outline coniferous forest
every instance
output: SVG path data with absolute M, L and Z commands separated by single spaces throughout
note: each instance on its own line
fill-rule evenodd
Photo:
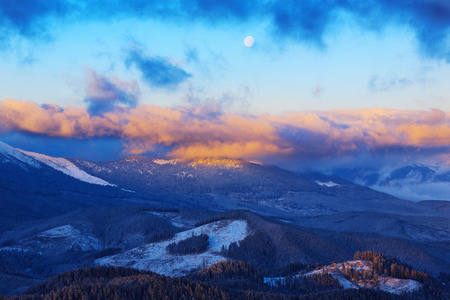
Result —
M 370 251 L 356 253 L 355 258 L 378 262 L 374 265 L 383 273 L 390 265 L 393 270 L 404 270 L 403 274 L 399 272 L 393 275 L 400 277 L 405 277 L 405 273 L 412 274 L 423 282 L 423 287 L 416 291 L 399 295 L 372 289 L 344 289 L 337 279 L 328 274 L 320 274 L 312 276 L 287 277 L 283 284 L 264 284 L 264 274 L 259 269 L 248 263 L 241 261 L 223 261 L 192 273 L 184 278 L 176 277 L 169 277 L 152 272 L 120 267 L 102 266 L 82 268 L 57 275 L 31 288 L 23 294 L 16 296 L 0 296 L 0 300 L 55 299 L 250 299 L 305 299 L 396 299 L 400 300 L 413 299 L 450 299 L 450 289 L 440 281 L 427 274 L 413 270 L 394 259 L 386 257 L 382 254 Z M 449 277 L 442 274 L 440 278 L 448 283 Z

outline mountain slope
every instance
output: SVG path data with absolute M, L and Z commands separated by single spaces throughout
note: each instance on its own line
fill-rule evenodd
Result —
M 165 202 L 174 202 L 183 207 L 201 207 L 218 210 L 239 209 L 245 208 L 263 214 L 283 217 L 300 215 L 309 216 L 330 214 L 343 211 L 360 211 L 401 212 L 407 214 L 420 214 L 432 212 L 409 201 L 405 201 L 338 178 L 315 173 L 299 174 L 287 171 L 276 167 L 260 165 L 239 160 L 215 158 L 188 160 L 167 160 L 144 157 L 128 157 L 116 161 L 98 163 L 80 159 L 70 159 L 75 165 L 86 172 L 125 189 L 141 194 L 154 193 L 166 198 Z
M 77 179 L 84 182 L 105 186 L 111 184 L 99 178 L 92 176 L 81 170 L 68 160 L 63 158 L 59 158 L 51 157 L 46 155 L 35 153 L 22 150 L 18 150 L 26 155 L 35 159 L 35 160 L 47 165 L 67 175 Z
M 37 159 L 38 155 L 31 156 L 0 142 L 0 233 L 8 229 L 14 228 L 17 224 L 30 220 L 37 220 L 70 212 L 86 207 L 136 205 L 136 203 L 151 203 L 147 200 L 137 197 L 133 194 L 111 185 L 102 185 L 89 183 L 70 176 L 55 168 L 60 166 L 53 162 L 65 162 L 61 160 L 49 158 L 55 165 L 51 166 Z M 93 179 L 103 182 L 102 180 L 90 177 L 74 166 L 70 169 L 79 175 L 84 173 L 85 178 Z

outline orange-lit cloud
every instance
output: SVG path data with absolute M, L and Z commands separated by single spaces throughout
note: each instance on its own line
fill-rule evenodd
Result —
M 450 113 L 439 110 L 421 111 L 382 109 L 342 110 L 290 113 L 283 116 L 276 116 L 268 114 L 254 115 L 245 115 L 223 112 L 211 113 L 209 109 L 197 106 L 181 107 L 165 107 L 142 105 L 132 108 L 122 108 L 99 115 L 90 115 L 86 109 L 71 107 L 62 108 L 56 105 L 38 105 L 32 102 L 7 99 L 0 101 L 0 132 L 22 132 L 54 137 L 80 138 L 113 137 L 122 140 L 127 154 L 139 154 L 154 150 L 161 145 L 170 149 L 168 156 L 182 158 L 207 157 L 217 156 L 252 160 L 267 161 L 274 158 L 280 160 L 316 158 L 324 158 L 342 155 L 349 155 L 365 152 L 369 153 L 392 148 L 435 149 L 450 149 Z M 437 155 L 444 155 L 445 151 L 440 150 Z

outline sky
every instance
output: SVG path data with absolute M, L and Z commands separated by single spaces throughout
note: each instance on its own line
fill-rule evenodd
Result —
M 145 0 L 56 0 L 0 1 L 0 140 L 18 148 L 61 157 L 80 157 L 98 161 L 111 160 L 130 155 L 144 155 L 175 158 L 230 157 L 276 165 L 294 170 L 313 169 L 323 171 L 335 168 L 423 163 L 450 167 L 450 2 L 446 0 L 329 0 L 277 1 L 203 0 L 167 1 Z M 248 35 L 254 38 L 254 45 L 248 48 L 243 41 Z

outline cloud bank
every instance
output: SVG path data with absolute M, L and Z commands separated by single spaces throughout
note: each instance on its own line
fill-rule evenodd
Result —
M 437 158 L 443 157 L 450 152 L 450 113 L 435 109 L 430 111 L 417 111 L 382 109 L 344 110 L 291 113 L 281 116 L 267 114 L 255 115 L 244 115 L 219 111 L 212 113 L 211 108 L 200 105 L 194 105 L 186 107 L 164 107 L 148 105 L 141 105 L 134 107 L 124 107 L 111 111 L 106 111 L 99 115 L 91 114 L 87 109 L 74 107 L 63 108 L 53 104 L 41 105 L 32 102 L 4 99 L 0 104 L 0 133 L 4 135 L 13 132 L 57 138 L 89 139 L 94 138 L 112 138 L 121 140 L 125 148 L 125 154 L 138 154 L 157 151 L 161 148 L 167 149 L 166 156 L 180 158 L 213 157 L 226 157 L 253 160 L 274 164 L 297 162 L 308 164 L 319 161 L 325 162 L 342 159 L 355 164 L 359 160 L 372 156 L 399 153 L 404 156 L 422 154 Z
M 379 0 L 360 1 L 356 0 L 328 0 L 324 1 L 308 0 L 299 1 L 291 0 L 280 1 L 276 0 L 256 1 L 221 0 L 217 1 L 197 0 L 178 1 L 174 0 L 160 1 L 151 0 L 147 1 L 137 0 L 122 1 L 90 0 L 71 1 L 67 0 L 52 1 L 42 0 L 28 0 L 26 7 L 19 1 L 0 1 L 0 26 L 5 29 L 0 32 L 0 40 L 6 41 L 11 37 L 17 35 L 29 38 L 45 35 L 54 22 L 66 23 L 83 20 L 108 21 L 112 19 L 137 18 L 146 19 L 159 19 L 175 22 L 192 23 L 205 22 L 209 24 L 222 24 L 228 22 L 243 23 L 252 20 L 268 23 L 275 36 L 293 39 L 320 47 L 325 47 L 324 36 L 338 24 L 345 14 L 358 22 L 359 26 L 368 30 L 378 31 L 387 26 L 401 26 L 411 28 L 415 35 L 421 53 L 429 57 L 450 61 L 450 46 L 448 42 L 450 31 L 450 6 L 448 0 L 399 0 L 395 1 Z

